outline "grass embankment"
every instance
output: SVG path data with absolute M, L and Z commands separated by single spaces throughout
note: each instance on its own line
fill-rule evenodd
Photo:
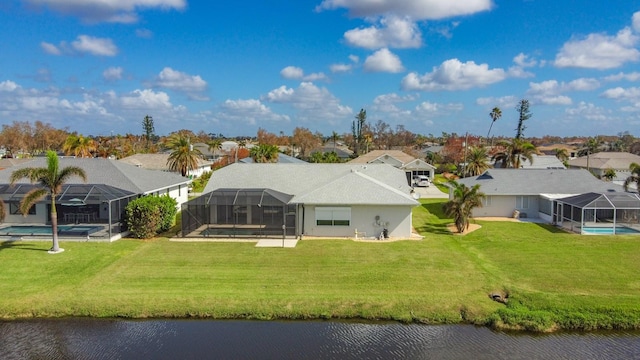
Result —
M 171 242 L 164 238 L 149 241 L 123 240 L 113 243 L 63 243 L 64 253 L 50 256 L 45 252 L 51 244 L 44 242 L 0 243 L 0 318 L 83 316 L 104 317 L 193 317 L 279 319 L 339 318 L 383 319 L 432 323 L 474 323 L 498 327 L 541 331 L 557 329 L 640 328 L 640 238 L 632 236 L 581 236 L 562 232 L 552 227 L 526 223 L 481 222 L 482 228 L 464 236 L 452 236 L 445 227 L 450 221 L 440 212 L 442 201 L 426 200 L 414 213 L 414 226 L 426 237 L 421 241 L 404 241 L 388 243 L 365 243 L 342 240 L 300 241 L 295 249 L 255 248 L 253 243 L 193 243 Z M 509 292 L 509 303 L 505 305 L 492 301 L 487 294 L 495 291 Z

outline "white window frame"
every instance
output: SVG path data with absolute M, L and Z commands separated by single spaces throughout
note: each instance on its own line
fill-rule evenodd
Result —
M 490 207 L 492 203 L 492 198 L 489 194 L 482 199 L 483 208 L 484 207 Z
M 315 222 L 317 226 L 350 226 L 351 222 L 351 207 L 315 207 Z
M 516 196 L 516 208 L 519 209 L 528 209 L 530 201 L 529 196 Z

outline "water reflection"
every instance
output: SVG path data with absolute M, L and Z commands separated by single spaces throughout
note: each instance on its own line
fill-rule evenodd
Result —
M 571 333 L 540 335 L 493 332 L 489 329 L 462 325 L 442 326 L 404 325 L 395 323 L 371 324 L 340 322 L 283 322 L 180 320 L 158 320 L 136 321 L 81 319 L 63 319 L 8 322 L 0 323 L 0 359 L 198 359 L 209 358 L 232 359 L 466 359 L 594 359 L 640 359 L 640 333 L 618 332 L 575 334 Z

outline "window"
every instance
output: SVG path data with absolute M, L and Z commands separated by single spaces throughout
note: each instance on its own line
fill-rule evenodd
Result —
M 487 207 L 491 206 L 491 202 L 492 200 L 491 196 L 486 195 L 482 200 L 483 207 Z
M 19 203 L 17 202 L 10 202 L 9 205 L 10 214 L 13 215 L 22 215 L 19 208 Z M 36 205 L 34 204 L 29 210 L 28 215 L 36 215 Z
M 527 196 L 517 196 L 516 199 L 516 208 L 519 209 L 528 209 L 529 207 L 529 197 Z
M 316 207 L 315 211 L 316 221 L 317 226 L 349 226 L 351 217 L 351 207 Z

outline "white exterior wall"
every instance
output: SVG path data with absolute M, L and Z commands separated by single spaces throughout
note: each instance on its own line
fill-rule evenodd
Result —
M 538 200 L 537 196 L 526 195 L 529 200 L 528 208 L 518 207 L 517 204 L 517 196 L 511 195 L 506 196 L 494 195 L 489 196 L 490 198 L 490 204 L 479 207 L 473 209 L 473 217 L 513 217 L 514 210 L 518 210 L 520 213 L 524 213 L 528 218 L 539 218 Z
M 168 195 L 169 196 L 177 201 L 177 208 L 179 212 L 182 205 L 188 201 L 188 185 L 183 184 L 151 193 L 150 195 L 159 196 L 164 196 Z
M 320 226 L 316 225 L 315 206 L 309 205 L 304 205 L 304 235 L 311 236 L 334 237 L 355 237 L 356 228 L 360 236 L 373 237 L 378 237 L 383 230 L 384 224 L 388 223 L 388 232 L 390 237 L 397 238 L 408 238 L 411 236 L 412 224 L 412 206 L 386 206 L 382 205 L 372 206 L 350 206 L 351 210 L 351 220 L 349 226 Z M 380 216 L 379 224 L 376 224 L 375 216 Z M 331 206 L 334 207 L 350 207 L 347 205 L 343 206 Z
M 47 211 L 47 203 L 35 203 L 36 215 L 27 215 L 26 217 L 20 214 L 13 215 L 9 214 L 9 204 L 5 204 L 6 216 L 4 222 L 6 224 L 45 224 L 48 216 Z

